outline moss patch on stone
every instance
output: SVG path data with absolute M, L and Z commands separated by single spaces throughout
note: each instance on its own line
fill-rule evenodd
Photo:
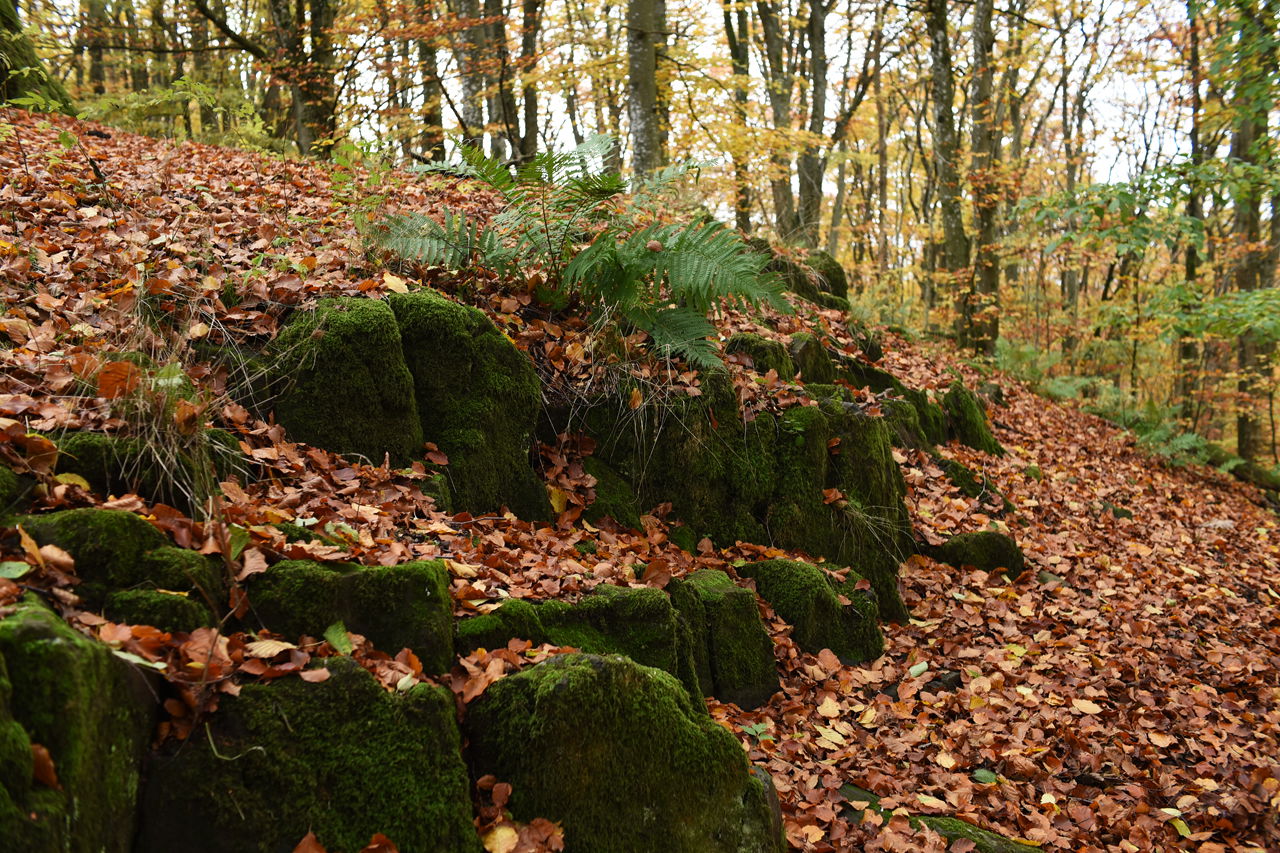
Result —
M 810 251 L 805 261 L 818 278 L 818 287 L 822 292 L 842 298 L 846 297 L 848 289 L 848 276 L 841 264 L 829 253 L 823 250 Z
M 452 621 L 446 568 L 441 561 L 419 561 L 387 567 L 364 567 L 347 563 L 322 563 L 305 560 L 286 560 L 251 578 L 247 589 L 252 610 L 246 620 L 293 639 L 304 634 L 319 638 L 328 627 L 341 620 L 348 630 L 366 636 L 378 649 L 392 655 L 408 647 L 419 657 L 426 672 L 435 674 L 447 671 L 452 661 Z
M 536 420 L 541 407 L 541 387 L 531 361 L 513 345 L 481 311 L 454 302 L 437 293 L 427 290 L 392 295 L 389 301 L 403 344 L 423 434 L 448 454 L 451 463 L 445 468 L 456 508 L 474 512 L 494 511 L 505 505 L 523 519 L 545 519 L 552 515 L 544 484 L 533 471 L 529 459 Z
M 17 523 L 41 545 L 52 544 L 68 552 L 75 560 L 76 573 L 83 581 L 76 591 L 90 607 L 100 606 L 108 590 L 132 587 L 147 580 L 142 570 L 144 557 L 148 552 L 169 545 L 169 539 L 156 528 L 137 515 L 125 511 L 78 508 L 48 514 L 17 519 Z
M 470 706 L 466 723 L 474 775 L 492 774 L 514 786 L 509 808 L 519 821 L 540 817 L 563 822 L 567 853 L 632 853 L 661 850 L 670 853 L 782 853 L 783 836 L 769 807 L 765 786 L 750 773 L 746 757 L 735 737 L 700 710 L 671 675 L 618 656 L 572 654 L 557 657 L 498 681 Z
M 206 734 L 164 748 L 150 763 L 138 849 L 153 850 L 273 852 L 290 849 L 311 830 L 329 850 L 359 851 L 380 831 L 403 850 L 479 851 L 452 696 L 447 689 L 421 684 L 400 695 L 384 691 L 369 673 L 347 657 L 326 660 L 332 677 L 314 685 L 292 677 L 243 687 L 238 697 L 224 696 Z
M 527 639 L 534 643 L 552 643 L 596 654 L 621 654 L 643 665 L 658 668 L 678 678 L 693 697 L 706 695 L 697 674 L 692 641 L 667 595 L 658 589 L 639 589 L 602 585 L 576 603 L 549 601 L 537 604 L 522 600 L 509 600 L 493 612 L 463 620 L 457 625 L 457 648 L 461 655 L 478 648 L 502 648 L 512 638 Z
M 759 615 L 755 597 L 750 590 L 737 586 L 724 572 L 717 570 L 699 570 L 682 579 L 673 579 L 667 588 L 673 602 L 691 628 L 696 668 L 703 688 L 702 693 L 747 709 L 755 708 L 765 703 L 780 688 L 772 642 Z
M 875 597 L 855 588 L 859 576 L 851 571 L 839 589 L 817 566 L 795 561 L 778 559 L 748 564 L 737 568 L 740 575 L 755 579 L 760 595 L 772 605 L 780 617 L 793 626 L 792 637 L 803 650 L 814 654 L 825 648 L 835 653 L 843 662 L 852 664 L 874 659 L 884 652 L 884 640 L 877 621 L 879 616 Z M 838 597 L 842 594 L 850 600 L 851 604 L 843 605 Z
M 1025 569 L 1025 559 L 1021 550 L 1010 536 L 992 530 L 958 534 L 942 545 L 928 549 L 929 556 L 958 568 L 970 566 L 992 574 L 1000 572 L 1015 580 Z
M 813 383 L 825 384 L 833 381 L 837 374 L 829 353 L 820 340 L 808 333 L 796 333 L 789 339 L 788 350 L 796 370 L 806 384 Z
M 950 434 L 965 445 L 994 455 L 1004 455 L 1005 451 L 991 432 L 985 411 L 977 396 L 957 380 L 952 383 L 943 399 L 943 407 L 948 417 Z
M 0 520 L 7 519 L 11 514 L 25 510 L 29 502 L 28 497 L 35 484 L 32 477 L 19 475 L 7 466 L 0 464 Z
M 346 297 L 320 300 L 315 312 L 300 312 L 292 316 L 260 359 L 265 373 L 262 395 L 275 399 L 271 407 L 291 438 L 342 454 L 362 456 L 379 465 L 388 454 L 393 464 L 405 464 L 421 455 L 423 439 L 413 379 L 405 362 L 397 319 L 385 301 Z
M 0 679 L 0 835 L 9 849 L 28 851 L 104 851 L 122 853 L 132 850 L 141 764 L 152 735 L 158 703 L 144 676 L 104 646 L 74 631 L 34 596 L 28 594 L 0 624 L 0 657 L 4 663 Z M 38 743 L 48 748 L 63 790 L 52 790 L 31 779 L 29 743 Z M 27 759 L 23 762 L 19 750 L 25 740 L 28 745 Z
M 774 370 L 780 378 L 787 380 L 795 377 L 796 369 L 786 348 L 779 342 L 751 333 L 736 333 L 729 338 L 725 345 L 726 354 L 742 354 L 750 357 L 755 370 L 763 376 L 770 370 Z
M 167 632 L 190 632 L 200 627 L 217 625 L 217 621 L 204 603 L 188 595 L 152 589 L 129 589 L 109 593 L 104 601 L 103 612 L 108 619 L 122 624 L 135 625 L 148 625 Z
M 594 501 L 586 507 L 583 516 L 593 524 L 609 516 L 622 527 L 643 531 L 638 497 L 630 483 L 604 461 L 594 457 L 587 457 L 583 461 L 584 471 L 596 479 Z

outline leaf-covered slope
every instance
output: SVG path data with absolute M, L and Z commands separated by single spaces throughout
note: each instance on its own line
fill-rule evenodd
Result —
M 948 444 L 943 453 L 985 473 L 1015 508 L 964 496 L 925 453 L 898 452 L 917 536 L 928 543 L 993 523 L 1006 526 L 1027 554 L 1028 570 L 1015 582 L 912 557 L 900 575 L 912 622 L 885 628 L 887 654 L 870 663 L 844 667 L 833 654 L 803 654 L 773 610 L 761 601 L 783 677 L 783 691 L 753 712 L 712 702 L 712 714 L 733 731 L 778 785 L 789 840 L 797 850 L 946 849 L 940 839 L 900 818 L 866 809 L 858 826 L 840 788 L 855 784 L 914 814 L 948 814 L 1059 850 L 1270 849 L 1280 845 L 1276 821 L 1280 710 L 1280 572 L 1275 517 L 1230 479 L 1204 469 L 1170 469 L 1139 453 L 1122 432 L 999 378 L 1009 405 L 989 411 L 1004 457 Z M 425 271 L 386 268 L 365 254 L 353 226 L 363 174 L 195 145 L 177 146 L 62 119 L 22 116 L 0 150 L 0 283 L 8 309 L 0 325 L 12 348 L 0 352 L 0 411 L 9 445 L 24 430 L 109 425 L 106 405 L 77 386 L 76 359 L 129 330 L 139 298 L 171 311 L 181 295 L 196 293 L 208 311 L 177 330 L 194 343 L 212 337 L 222 347 L 269 338 L 285 308 L 322 295 L 382 295 Z M 424 491 L 425 467 L 389 472 L 301 445 L 241 407 L 217 413 L 267 478 L 226 486 L 226 521 L 250 531 L 232 563 L 245 580 L 279 558 L 352 559 L 373 565 L 446 558 L 455 615 L 490 610 L 506 597 L 575 599 L 600 582 L 656 587 L 701 567 L 735 575 L 734 563 L 803 556 L 760 544 L 674 546 L 680 530 L 650 513 L 639 530 L 583 524 L 578 517 L 596 487 L 581 465 L 591 443 L 577 436 L 544 450 L 544 474 L 561 515 L 548 526 L 496 515 L 473 519 L 445 514 Z M 471 299 L 536 360 L 552 390 L 597 376 L 580 321 L 540 313 L 524 290 L 501 292 L 482 278 L 464 282 Z M 940 400 L 958 370 L 974 388 L 979 378 L 948 354 L 889 337 L 881 366 Z M 797 332 L 818 332 L 851 354 L 861 349 L 837 311 L 809 312 L 764 323 L 732 311 L 720 319 L 720 333 L 748 332 L 782 342 Z M 66 606 L 73 625 L 142 657 L 182 664 L 188 646 Z M 801 385 L 730 357 L 735 392 L 747 413 L 785 408 L 804 401 Z M 529 656 L 507 649 L 461 657 L 445 682 L 468 702 L 494 680 L 529 664 Z M 450 183 L 407 182 L 395 188 L 395 204 L 432 211 L 442 202 L 483 207 L 492 201 Z M 180 545 L 228 553 L 215 528 L 161 511 L 154 519 Z M 387 687 L 418 675 L 409 660 L 356 651 Z M 679 371 L 650 373 L 640 395 L 697 392 L 699 377 Z M 231 685 L 289 665 L 280 659 L 252 667 L 217 658 Z M 313 519 L 323 538 L 291 537 L 269 526 L 279 520 Z M 102 502 L 65 483 L 45 501 L 66 506 Z M 218 696 L 210 685 L 194 681 L 184 694 L 197 709 Z M 23 580 L 66 592 L 47 569 Z M 124 497 L 112 505 L 148 512 L 141 499 Z M 65 129 L 81 143 L 66 149 L 56 139 Z M 3 560 L 35 559 L 15 545 Z M 881 401 L 866 392 L 859 399 L 869 412 Z M 242 654 L 243 636 L 229 643 L 229 655 Z

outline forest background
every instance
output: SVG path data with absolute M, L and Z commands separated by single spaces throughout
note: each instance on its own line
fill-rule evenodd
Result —
M 35 0 L 15 6 L 0 0 L 7 38 L 24 31 L 55 84 L 33 96 L 25 69 L 11 68 L 2 94 L 15 102 L 69 98 L 81 115 L 147 133 L 381 167 L 451 159 L 465 142 L 513 162 L 607 133 L 616 139 L 605 166 L 643 175 L 675 160 L 702 162 L 688 204 L 796 251 L 826 250 L 848 270 L 856 308 L 873 321 L 955 337 L 965 351 L 1022 376 L 1051 397 L 1086 397 L 1088 408 L 1134 429 L 1151 450 L 1273 477 L 1277 456 L 1274 354 L 1280 329 L 1280 178 L 1275 127 L 1280 90 L 1280 3 L 1275 0 L 1100 0 L 926 0 L 916 3 L 803 0 L 627 0 Z

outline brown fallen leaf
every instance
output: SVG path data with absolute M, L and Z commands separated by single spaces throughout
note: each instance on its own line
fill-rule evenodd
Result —
M 33 779 L 50 788 L 57 790 L 62 790 L 62 786 L 60 785 L 52 757 L 46 747 L 37 743 L 32 743 L 30 748 L 33 762 Z

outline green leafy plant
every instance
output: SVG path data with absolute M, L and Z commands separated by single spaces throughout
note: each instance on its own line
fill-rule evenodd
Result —
M 765 303 L 789 312 L 778 283 L 763 271 L 768 259 L 750 249 L 736 232 L 715 221 L 660 222 L 655 215 L 681 179 L 698 169 L 696 163 L 671 166 L 628 187 L 621 177 L 601 165 L 614 140 L 597 135 L 568 153 L 541 153 L 513 170 L 475 148 L 463 146 L 461 164 L 431 164 L 421 168 L 479 180 L 499 193 L 505 201 L 500 212 L 485 224 L 461 211 L 446 211 L 442 221 L 414 212 L 384 219 L 370 234 L 378 245 L 405 259 L 456 269 L 482 265 L 503 275 L 537 273 L 544 282 L 540 296 L 560 306 L 577 297 L 599 319 L 644 330 L 662 356 L 679 355 L 701 369 L 720 365 L 710 317 L 724 301 L 756 308 Z

